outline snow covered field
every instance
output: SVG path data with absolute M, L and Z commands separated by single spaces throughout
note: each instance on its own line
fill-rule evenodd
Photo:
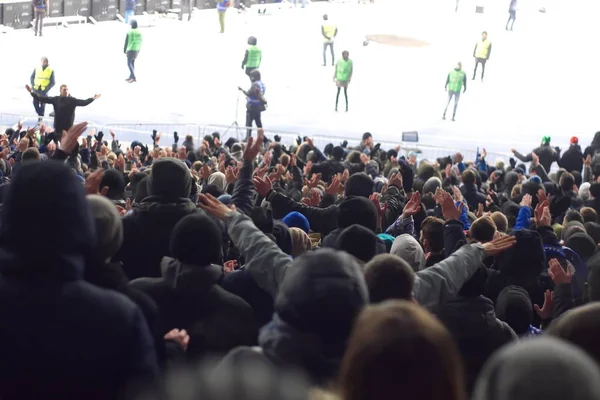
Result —
M 138 83 L 125 83 L 128 73 L 123 47 L 126 25 L 116 22 L 65 28 L 46 27 L 43 39 L 34 37 L 30 30 L 0 35 L 3 60 L 0 64 L 0 112 L 34 116 L 31 101 L 24 87 L 41 56 L 47 56 L 56 72 L 57 85 L 67 83 L 73 96 L 85 98 L 101 92 L 103 97 L 86 108 L 77 109 L 77 118 L 102 124 L 140 122 L 229 125 L 235 120 L 245 123 L 244 98 L 240 98 L 239 111 L 236 119 L 237 87 L 250 85 L 240 65 L 248 36 L 256 36 L 263 51 L 262 77 L 267 87 L 268 110 L 262 117 L 266 128 L 329 138 L 358 138 L 365 130 L 373 133 L 377 141 L 399 142 L 402 131 L 419 131 L 421 144 L 462 149 L 485 147 L 490 152 L 506 153 L 513 146 L 527 152 L 545 135 L 551 135 L 553 144 L 566 148 L 570 137 L 576 134 L 585 145 L 599 129 L 600 83 L 598 68 L 600 57 L 595 49 L 600 30 L 595 22 L 600 6 L 590 0 L 532 2 L 519 11 L 514 32 L 504 31 L 509 1 L 487 0 L 485 15 L 474 13 L 476 0 L 462 0 L 459 12 L 454 14 L 454 0 L 377 0 L 377 4 L 315 3 L 304 9 L 279 10 L 267 16 L 228 10 L 225 34 L 219 34 L 216 10 L 197 11 L 191 23 L 160 19 L 154 27 L 141 28 L 145 39 L 137 64 Z M 447 97 L 443 89 L 447 72 L 461 59 L 470 79 L 473 66 L 472 50 L 482 30 L 487 30 L 494 46 L 483 83 L 469 80 L 467 92 L 461 98 L 456 123 L 440 120 Z M 321 17 L 326 12 L 339 28 L 336 53 L 348 50 L 356 68 L 349 90 L 350 112 L 334 112 L 335 90 L 332 66 L 322 67 Z M 372 43 L 364 48 L 362 41 L 369 34 L 394 34 L 429 42 L 425 47 L 396 47 Z M 547 14 L 537 12 L 538 5 L 547 5 Z

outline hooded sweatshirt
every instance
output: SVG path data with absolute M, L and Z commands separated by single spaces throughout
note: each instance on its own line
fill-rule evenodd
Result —
M 407 262 L 413 269 L 416 272 L 424 269 L 426 264 L 425 256 L 422 248 L 418 241 L 415 238 L 408 234 L 404 234 L 395 238 L 390 253 L 398 256 Z
M 581 400 L 596 400 L 600 398 L 600 372 L 594 361 L 583 351 L 567 342 L 552 338 L 547 337 L 517 342 L 512 345 L 505 347 L 497 353 L 493 357 L 486 365 L 476 384 L 472 400 L 529 400 L 533 399 L 556 400 L 574 399 Z
M 112 398 L 130 382 L 140 378 L 155 378 L 158 371 L 153 343 L 142 313 L 135 304 L 122 295 L 96 287 L 82 280 L 84 267 L 89 260 L 95 238 L 91 214 L 86 202 L 84 190 L 72 170 L 61 163 L 49 162 L 24 164 L 11 184 L 2 212 L 0 228 L 0 317 L 3 321 L 0 345 L 0 395 L 3 399 L 22 398 Z M 44 215 L 44 224 L 38 223 L 39 215 Z

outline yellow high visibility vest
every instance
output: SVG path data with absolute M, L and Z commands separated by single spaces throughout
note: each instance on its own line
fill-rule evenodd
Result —
M 491 43 L 490 41 L 486 39 L 485 41 L 480 40 L 477 44 L 477 48 L 475 54 L 475 58 L 487 59 L 489 54 L 489 50 Z
M 34 89 L 43 91 L 47 88 L 50 83 L 50 79 L 53 71 L 50 67 L 46 67 L 46 69 L 42 69 L 39 65 L 36 69 L 34 80 Z
M 336 30 L 337 29 L 335 25 L 331 24 L 325 24 L 323 25 L 322 26 L 323 30 L 327 36 L 331 38 L 331 41 L 333 41 Z M 326 42 L 330 41 L 325 38 L 323 38 L 325 42 Z

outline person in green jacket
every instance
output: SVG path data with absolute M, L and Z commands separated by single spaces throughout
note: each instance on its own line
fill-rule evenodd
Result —
M 248 44 L 249 46 L 245 53 L 244 58 L 242 62 L 242 69 L 245 68 L 245 72 L 248 77 L 250 77 L 250 73 L 252 70 L 260 68 L 262 57 L 262 52 L 257 46 L 257 37 L 251 36 L 248 40 Z
M 348 112 L 348 97 L 347 92 L 348 84 L 350 83 L 353 72 L 353 62 L 349 58 L 349 51 L 343 51 L 342 56 L 342 60 L 339 60 L 336 65 L 334 77 L 334 82 L 336 82 L 337 87 L 336 104 L 335 111 L 338 111 L 338 102 L 341 89 L 342 87 L 344 89 L 344 93 L 346 105 L 346 112 Z
M 127 64 L 130 71 L 130 75 L 128 79 L 125 80 L 129 83 L 136 82 L 135 69 L 135 61 L 139 53 L 141 46 L 142 40 L 142 36 L 138 29 L 138 25 L 136 20 L 131 20 L 131 28 L 127 34 L 124 47 L 124 52 L 127 57 Z
M 448 74 L 445 86 L 445 89 L 448 93 L 448 101 L 443 115 L 443 119 L 446 120 L 446 112 L 451 101 L 454 97 L 454 108 L 453 112 L 452 121 L 455 121 L 455 117 L 460 96 L 462 90 L 463 94 L 466 90 L 467 86 L 466 73 L 462 69 L 462 63 L 458 62 L 455 68 Z

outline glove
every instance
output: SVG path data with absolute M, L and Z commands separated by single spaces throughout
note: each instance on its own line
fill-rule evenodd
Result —
M 98 143 L 102 143 L 102 140 L 104 135 L 102 131 L 98 132 L 98 134 L 94 136 L 94 137 Z
M 115 140 L 116 145 L 119 150 L 121 147 L 121 145 L 118 140 Z
M 374 147 L 372 151 L 370 152 L 373 154 L 377 152 L 380 148 L 381 144 L 379 143 L 377 143 Z
M 302 139 L 300 135 L 298 135 L 296 139 L 298 145 L 300 145 L 302 143 Z
M 149 150 L 147 145 L 142 145 L 140 151 L 141 155 L 145 157 L 145 156 L 149 154 Z
M 512 157 L 510 159 L 509 157 L 509 162 L 512 168 L 515 168 L 516 164 L 516 160 Z
M 156 142 L 157 130 L 153 130 L 151 137 L 154 144 Z
M 347 140 L 345 140 L 341 143 L 341 147 L 343 148 L 346 148 L 348 144 Z
M 174 132 L 173 137 L 174 135 L 174 143 L 177 144 L 179 140 L 179 137 L 177 132 Z

